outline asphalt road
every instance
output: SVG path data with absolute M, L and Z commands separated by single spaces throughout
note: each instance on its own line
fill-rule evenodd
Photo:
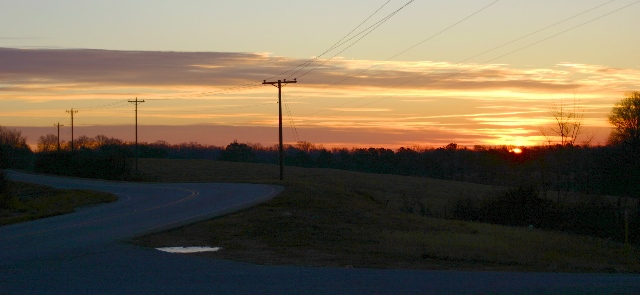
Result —
M 122 240 L 142 233 L 161 230 L 209 218 L 244 208 L 274 198 L 283 188 L 275 186 L 240 184 L 190 183 L 176 184 L 151 184 L 108 182 L 34 175 L 10 172 L 11 179 L 49 185 L 60 188 L 79 188 L 106 191 L 119 195 L 119 202 L 85 208 L 75 213 L 14 225 L 0 227 L 0 294 L 636 294 L 640 293 L 640 276 L 619 274 L 571 274 L 395 270 L 256 265 L 181 254 L 174 254 L 124 244 Z

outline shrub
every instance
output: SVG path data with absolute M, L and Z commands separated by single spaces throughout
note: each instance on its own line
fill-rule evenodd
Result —
M 8 181 L 6 178 L 6 173 L 4 170 L 0 170 L 0 194 L 4 193 L 7 189 L 8 185 Z
M 6 174 L 4 170 L 0 170 L 0 209 L 9 209 L 13 208 L 17 200 L 13 194 L 9 191 L 9 182 L 6 178 Z
M 252 148 L 248 145 L 243 143 L 239 143 L 235 140 L 233 143 L 229 144 L 219 157 L 219 160 L 225 161 L 242 162 L 252 162 L 255 158 L 255 154 Z
M 454 217 L 461 220 L 476 221 L 515 226 L 525 226 L 532 225 L 539 227 L 544 221 L 545 214 L 547 214 L 552 206 L 552 202 L 540 197 L 538 192 L 535 188 L 529 187 L 519 187 L 507 191 L 496 197 L 487 199 L 480 201 L 472 199 L 462 199 L 456 202 L 453 211 Z
M 120 180 L 128 178 L 131 174 L 133 153 L 128 148 L 118 145 L 105 145 L 96 150 L 84 149 L 74 152 L 65 151 L 44 153 L 40 153 L 35 162 L 34 167 L 36 172 L 82 177 Z
M 484 203 L 481 211 L 484 216 L 484 220 L 491 223 L 516 226 L 524 226 L 533 225 L 538 227 L 542 224 L 544 216 L 551 206 L 551 201 L 541 198 L 538 192 L 535 188 L 527 187 L 518 187 L 504 193 L 497 198 Z

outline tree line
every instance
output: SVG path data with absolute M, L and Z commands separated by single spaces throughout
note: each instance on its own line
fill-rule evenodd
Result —
M 544 192 L 549 190 L 640 197 L 640 92 L 630 92 L 613 107 L 608 119 L 614 127 L 608 146 L 575 145 L 575 136 L 579 123 L 571 112 L 561 111 L 557 118 L 559 135 L 572 137 L 558 144 L 522 148 L 522 153 L 515 154 L 506 146 L 488 146 L 460 147 L 454 143 L 435 148 L 405 147 L 394 150 L 383 148 L 337 148 L 329 149 L 307 142 L 301 142 L 285 146 L 284 165 L 340 169 L 376 173 L 385 173 L 436 178 L 496 185 L 516 186 L 521 185 L 532 186 Z M 264 146 L 257 144 L 233 142 L 224 147 L 194 143 L 170 144 L 164 141 L 139 144 L 137 150 L 133 143 L 102 135 L 93 137 L 81 136 L 74 141 L 75 151 L 71 151 L 69 142 L 59 142 L 57 136 L 51 134 L 39 137 L 36 153 L 32 153 L 20 131 L 0 127 L 0 168 L 33 169 L 38 172 L 59 173 L 77 176 L 104 177 L 123 179 L 131 176 L 131 159 L 135 157 L 148 158 L 202 159 L 264 163 L 278 163 L 279 155 L 277 146 Z
M 521 148 L 520 154 L 507 146 L 485 146 L 461 147 L 454 143 L 439 147 L 403 147 L 395 150 L 383 148 L 327 148 L 307 142 L 286 145 L 284 151 L 284 164 L 293 166 L 341 169 L 373 173 L 394 174 L 505 186 L 511 188 L 501 194 L 479 198 L 460 199 L 452 204 L 452 215 L 443 217 L 518 226 L 530 226 L 613 238 L 619 241 L 623 236 L 636 244 L 640 244 L 640 233 L 635 231 L 628 235 L 623 230 L 628 227 L 637 228 L 640 224 L 640 207 L 636 204 L 627 204 L 628 198 L 618 198 L 617 205 L 600 196 L 610 195 L 640 199 L 640 92 L 633 92 L 614 106 L 608 119 L 614 128 L 607 146 L 577 145 L 576 140 L 580 127 L 579 116 L 563 109 L 555 114 L 557 125 L 549 129 L 562 139 L 560 143 Z M 59 141 L 55 135 L 40 136 L 36 152 L 32 152 L 20 132 L 0 126 L 0 168 L 30 169 L 37 172 L 106 179 L 133 180 L 142 177 L 131 170 L 134 157 L 148 158 L 199 159 L 277 164 L 279 160 L 279 146 L 263 146 L 259 144 L 233 142 L 223 147 L 196 143 L 170 144 L 164 141 L 136 144 L 101 135 L 94 137 L 81 136 L 74 142 L 75 150 L 71 150 L 70 144 Z M 576 195 L 582 197 L 579 202 L 568 202 L 561 198 Z M 0 194 L 6 182 L 0 170 Z M 422 208 L 422 214 L 428 214 L 428 208 Z

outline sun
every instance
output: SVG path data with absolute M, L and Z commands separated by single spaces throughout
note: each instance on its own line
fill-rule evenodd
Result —
M 518 154 L 522 153 L 522 149 L 518 148 L 515 148 L 510 151 L 516 154 Z

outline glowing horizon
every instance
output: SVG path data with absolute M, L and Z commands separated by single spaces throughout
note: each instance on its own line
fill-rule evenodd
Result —
M 74 122 L 77 127 L 133 125 L 133 106 L 128 101 L 137 98 L 146 102 L 139 106 L 138 124 L 149 126 L 214 126 L 227 130 L 224 139 L 258 135 L 251 133 L 233 134 L 250 127 L 277 128 L 277 88 L 261 84 L 262 80 L 298 78 L 298 83 L 283 87 L 283 119 L 286 142 L 306 141 L 327 146 L 377 146 L 398 147 L 404 145 L 440 146 L 449 143 L 464 145 L 535 145 L 547 142 L 539 128 L 553 122 L 549 112 L 555 103 L 576 104 L 584 118 L 585 135 L 578 143 L 593 137 L 592 144 L 605 144 L 609 128 L 606 117 L 613 105 L 628 91 L 637 90 L 640 80 L 639 41 L 619 48 L 605 45 L 638 36 L 630 28 L 640 25 L 634 16 L 640 7 L 631 1 L 607 2 L 588 0 L 570 5 L 563 3 L 498 3 L 439 36 L 431 28 L 443 28 L 490 3 L 463 0 L 449 4 L 411 3 L 411 11 L 404 11 L 348 51 L 334 51 L 298 71 L 298 66 L 317 56 L 320 41 L 333 44 L 336 28 L 319 28 L 318 40 L 310 40 L 306 34 L 293 31 L 287 49 L 253 33 L 247 25 L 268 16 L 256 12 L 256 20 L 212 19 L 210 32 L 222 42 L 204 46 L 196 41 L 204 29 L 190 22 L 190 16 L 199 15 L 203 7 L 175 6 L 176 20 L 140 30 L 151 36 L 161 31 L 171 32 L 170 26 L 184 26 L 183 35 L 167 33 L 168 40 L 183 40 L 172 48 L 158 39 L 143 46 L 134 36 L 113 27 L 112 22 L 126 19 L 103 20 L 100 13 L 94 26 L 112 43 L 106 43 L 82 32 L 61 36 L 47 27 L 37 25 L 49 38 L 32 38 L 27 35 L 36 33 L 20 18 L 4 12 L 0 28 L 0 126 L 49 127 L 59 122 L 69 127 L 71 121 L 65 110 L 79 110 Z M 331 16 L 334 22 L 353 25 L 352 18 L 330 14 L 338 7 L 365 16 L 382 3 L 356 2 L 346 4 L 329 1 L 295 6 L 282 11 L 283 18 L 300 16 L 296 12 L 309 10 L 319 14 L 295 19 L 302 26 L 321 21 L 320 15 Z M 47 16 L 32 10 L 28 5 L 16 2 L 11 4 L 17 11 L 50 20 L 52 28 L 75 30 L 73 26 L 89 21 L 67 10 L 57 9 Z M 111 10 L 118 7 L 99 2 L 93 5 L 80 5 L 79 11 Z M 243 10 L 243 4 L 227 3 L 215 7 L 220 11 Z M 539 11 L 538 18 L 529 18 L 527 13 L 515 22 L 517 11 Z M 26 25 L 23 33 L 8 29 L 10 21 Z M 176 141 L 180 134 L 165 133 L 155 140 Z M 226 36 L 217 27 L 235 27 L 237 36 Z M 435 9 L 447 17 L 424 18 Z M 153 13 L 160 6 L 173 6 L 177 3 L 143 8 Z M 156 14 L 146 14 L 143 20 L 158 20 Z M 401 36 L 389 34 L 399 30 L 406 32 Z M 400 3 L 390 2 L 388 10 Z M 66 0 L 70 4 L 79 5 L 76 1 Z M 424 37 L 437 36 L 433 41 Z

